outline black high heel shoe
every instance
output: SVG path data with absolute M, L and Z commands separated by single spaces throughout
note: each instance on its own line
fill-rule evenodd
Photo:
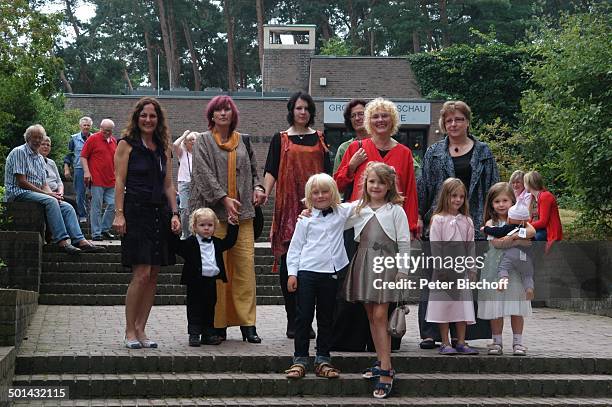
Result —
M 261 338 L 257 335 L 256 328 L 255 326 L 241 326 L 240 328 L 242 335 L 243 341 L 247 341 L 250 343 L 261 343 Z

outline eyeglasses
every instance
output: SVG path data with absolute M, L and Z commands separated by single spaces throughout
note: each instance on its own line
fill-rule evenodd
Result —
M 357 113 L 352 113 L 350 117 L 351 119 L 355 119 L 359 117 L 359 118 L 364 117 L 365 113 L 363 112 L 355 112 Z
M 445 125 L 450 125 L 454 122 L 457 124 L 461 124 L 466 121 L 466 118 L 462 117 L 459 117 L 455 118 L 447 119 L 444 121 Z

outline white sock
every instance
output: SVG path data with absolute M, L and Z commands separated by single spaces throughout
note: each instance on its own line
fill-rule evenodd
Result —
M 513 345 L 518 345 L 516 344 L 522 345 L 522 334 L 513 334 Z
M 498 334 L 500 335 L 492 335 L 492 337 L 494 344 L 502 345 L 502 334 Z

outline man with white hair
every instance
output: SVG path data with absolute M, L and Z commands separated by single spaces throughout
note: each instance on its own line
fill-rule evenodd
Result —
M 69 141 L 68 152 L 64 159 L 64 175 L 67 181 L 71 179 L 70 168 L 72 166 L 74 170 L 74 179 L 73 183 L 76 196 L 77 206 L 77 210 L 79 218 L 79 222 L 84 223 L 87 221 L 87 215 L 86 192 L 84 181 L 84 172 L 81 165 L 80 156 L 83 147 L 90 134 L 90 130 L 93 122 L 90 117 L 84 116 L 79 120 L 80 132 L 72 135 Z
M 91 205 L 90 212 L 92 239 L 97 241 L 116 238 L 111 232 L 112 223 L 114 218 L 114 189 L 115 185 L 114 156 L 117 146 L 117 141 L 113 136 L 114 122 L 109 119 L 103 119 L 100 124 L 100 131 L 90 136 L 85 143 L 81 152 L 80 160 L 84 173 L 84 183 L 91 189 Z M 103 205 L 107 206 L 103 213 Z
M 46 182 L 45 162 L 42 156 L 38 151 L 46 134 L 45 130 L 39 123 L 28 127 L 24 134 L 25 144 L 14 148 L 9 154 L 6 161 L 4 182 L 5 186 L 5 201 L 10 202 L 28 201 L 40 203 L 44 206 L 46 217 L 54 243 L 57 243 L 67 254 L 77 254 L 81 252 L 101 252 L 105 249 L 92 244 L 84 238 L 78 222 L 76 214 L 72 206 L 64 201 L 61 194 L 51 191 Z

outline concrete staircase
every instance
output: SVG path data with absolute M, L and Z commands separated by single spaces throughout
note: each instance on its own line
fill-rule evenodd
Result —
M 185 405 L 227 406 L 260 405 L 333 406 L 399 405 L 432 406 L 545 406 L 610 405 L 612 399 L 611 360 L 586 360 L 578 358 L 542 358 L 442 357 L 433 356 L 405 358 L 395 358 L 395 368 L 402 372 L 395 379 L 393 398 L 377 403 L 371 396 L 372 384 L 361 378 L 360 368 L 374 361 L 370 356 L 334 356 L 334 362 L 343 371 L 340 380 L 317 379 L 311 372 L 302 380 L 288 381 L 282 373 L 290 363 L 289 356 L 215 355 L 167 355 L 135 351 L 128 356 L 99 355 L 18 357 L 14 386 L 65 386 L 69 388 L 70 400 L 59 405 L 136 405 L 138 398 L 143 405 L 180 406 Z M 58 405 L 57 401 L 44 401 L 39 405 Z
M 56 305 L 121 305 L 125 303 L 125 294 L 131 278 L 130 270 L 121 265 L 120 245 L 107 245 L 108 253 L 94 254 L 85 253 L 77 256 L 66 256 L 56 246 L 44 246 L 39 304 Z M 273 258 L 270 253 L 269 244 L 258 242 L 256 249 L 256 262 L 257 304 L 262 305 L 282 304 L 282 295 L 278 281 L 278 274 L 272 274 Z M 185 300 L 185 287 L 180 284 L 181 264 L 175 266 L 163 267 L 159 276 L 156 300 L 156 305 L 183 305 Z

